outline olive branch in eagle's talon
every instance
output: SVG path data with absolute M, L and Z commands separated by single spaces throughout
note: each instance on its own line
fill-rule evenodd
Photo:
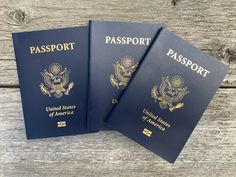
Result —
M 51 95 L 49 91 L 44 85 L 42 82 L 40 85 L 40 90 L 41 90 L 43 94 L 48 95 L 50 98 L 51 96 Z
M 65 95 L 69 95 L 70 90 L 74 87 L 74 82 L 71 82 L 68 86 L 67 91 L 66 89 Z
M 151 93 L 151 97 L 153 98 L 155 102 L 158 100 L 158 95 L 157 86 L 153 86 Z

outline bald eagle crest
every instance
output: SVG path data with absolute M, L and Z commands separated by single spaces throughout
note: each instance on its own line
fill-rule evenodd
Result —
M 41 83 L 40 85 L 40 89 L 42 93 L 49 96 L 50 97 L 55 96 L 53 97 L 59 98 L 63 96 L 63 94 L 65 95 L 69 95 L 70 91 L 74 86 L 74 83 L 72 82 L 69 83 L 69 78 L 70 70 L 69 70 L 66 68 L 62 69 L 61 65 L 57 63 L 52 63 L 54 64 L 50 65 L 48 70 L 46 69 L 42 72 L 41 73 L 44 83 Z
M 161 109 L 165 109 L 168 108 L 169 110 L 169 111 L 173 112 L 174 110 L 182 108 L 184 105 L 184 103 L 179 103 L 183 98 L 185 95 L 189 93 L 189 92 L 187 89 L 187 87 L 183 87 L 184 83 L 182 76 L 176 75 L 170 78 L 168 77 L 170 76 L 162 77 L 162 81 L 159 87 L 159 90 L 157 85 L 153 86 L 152 90 L 151 91 L 151 96 L 154 100 L 155 102 L 159 102 L 159 105 Z
M 133 58 L 129 56 L 126 56 L 121 59 L 121 62 L 119 62 L 117 61 L 114 65 L 113 63 L 114 71 L 115 71 L 113 75 L 112 73 L 110 76 L 110 82 L 112 86 L 118 89 L 124 89 L 127 85 L 132 76 L 132 75 L 135 71 L 138 66 L 138 63 L 135 63 Z

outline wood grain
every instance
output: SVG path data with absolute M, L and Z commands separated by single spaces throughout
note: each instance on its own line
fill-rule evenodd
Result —
M 45 1 L 35 0 L 31 1 L 23 0 L 19 1 L 13 0 L 4 1 L 0 0 L 0 122 L 0 177 L 61 177 L 67 176 L 104 177 L 119 176 L 123 177 L 164 176 L 189 177 L 193 176 L 200 177 L 204 176 L 211 177 L 232 177 L 236 176 L 236 98 L 236 0 L 168 0 L 164 1 L 160 0 L 149 1 L 143 0 L 135 0 L 131 1 L 123 0 L 106 0 L 102 1 L 96 0 L 91 1 L 81 0 L 77 1 L 73 0 L 62 1 L 58 0 Z M 176 162 L 172 165 L 116 132 L 101 132 L 94 134 L 26 141 L 24 126 L 16 69 L 15 60 L 12 43 L 11 33 L 15 32 L 57 28 L 86 25 L 89 19 L 135 22 L 163 23 L 171 30 L 197 47 L 221 60 L 229 65 L 230 71 L 199 123 Z

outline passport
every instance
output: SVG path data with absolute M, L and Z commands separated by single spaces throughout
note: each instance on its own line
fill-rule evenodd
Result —
M 113 22 L 91 21 L 89 22 L 90 32 L 90 50 L 89 85 L 88 114 L 88 127 L 93 130 L 111 130 L 105 125 L 104 120 L 112 108 L 118 101 L 119 95 L 123 92 L 127 85 L 130 78 L 137 68 L 138 65 L 153 39 L 160 29 L 162 25 L 156 24 L 128 23 L 126 22 Z
M 222 63 L 216 59 L 204 53 L 179 37 L 164 28 L 163 28 L 151 47 L 144 59 L 125 91 L 121 95 L 117 104 L 111 112 L 109 117 L 105 122 L 112 128 L 119 131 L 126 136 L 173 164 L 181 151 L 204 112 L 226 74 L 228 70 L 228 66 Z
M 26 133 L 28 139 L 60 136 L 80 134 L 92 132 L 87 129 L 87 98 L 88 76 L 88 57 L 89 53 L 88 49 L 89 45 L 88 40 L 88 27 L 75 27 L 70 28 L 36 31 L 32 32 L 12 33 L 15 52 L 22 102 Z

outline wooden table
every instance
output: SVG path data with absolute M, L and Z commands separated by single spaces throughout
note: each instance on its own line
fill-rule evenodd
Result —
M 133 177 L 156 176 L 176 176 L 181 177 L 188 176 L 208 176 L 231 177 L 236 176 L 236 49 L 236 0 L 158 0 L 154 1 L 140 0 L 131 1 L 125 0 L 120 1 L 116 0 L 92 1 L 81 0 L 77 1 L 70 0 L 64 1 L 55 0 L 49 1 L 37 0 L 31 1 L 25 0 L 19 1 L 7 0 L 0 0 L 0 177 L 49 177 L 72 176 L 102 177 L 121 176 Z M 13 51 L 11 32 L 35 30 L 87 25 L 89 19 L 137 22 L 163 23 L 172 31 L 204 51 L 227 63 L 230 67 L 229 73 L 214 97 L 175 164 L 170 164 L 117 132 L 102 132 L 87 135 L 33 140 L 26 140 L 18 81 L 16 70 L 15 57 Z

